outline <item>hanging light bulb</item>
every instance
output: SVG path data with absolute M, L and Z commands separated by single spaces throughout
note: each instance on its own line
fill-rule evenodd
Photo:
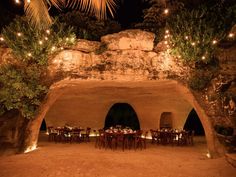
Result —
M 233 33 L 229 33 L 228 37 L 230 38 L 234 37 L 234 34 Z
M 0 37 L 0 41 L 4 41 L 4 38 L 2 37 Z
M 195 42 L 192 42 L 191 45 L 194 46 L 195 46 Z
M 212 41 L 213 45 L 217 43 L 217 42 L 218 41 L 214 40 Z
M 51 50 L 54 51 L 56 48 L 54 45 Z
M 185 36 L 185 39 L 188 40 L 188 36 Z
M 48 39 L 48 37 L 45 37 L 46 42 Z
M 165 13 L 166 15 L 169 13 L 169 9 L 165 9 L 164 11 L 164 15 Z
M 168 34 L 169 32 L 168 28 L 165 32 L 166 33 Z
M 26 54 L 30 57 L 33 55 L 30 53 Z
M 47 29 L 46 32 L 48 34 L 50 34 L 50 30 Z
M 15 3 L 19 4 L 20 2 L 20 0 L 15 0 Z
M 43 43 L 42 39 L 41 41 L 40 39 L 39 44 L 42 45 Z
M 202 56 L 202 60 L 205 60 L 207 58 L 204 56 Z
M 30 3 L 30 0 L 27 0 L 27 3 Z
M 165 44 L 168 44 L 168 41 L 164 41 Z
M 21 37 L 19 36 L 21 36 L 23 35 L 19 32 L 18 31 L 17 36 Z

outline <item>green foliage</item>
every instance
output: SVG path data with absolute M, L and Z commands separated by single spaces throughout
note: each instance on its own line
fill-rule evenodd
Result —
M 41 103 L 47 93 L 50 83 L 46 83 L 48 58 L 52 54 L 61 49 L 61 47 L 67 47 L 75 43 L 75 36 L 72 32 L 72 28 L 66 27 L 65 29 L 65 24 L 59 23 L 57 19 L 56 19 L 51 27 L 46 32 L 32 27 L 28 21 L 23 17 L 17 17 L 12 23 L 3 30 L 3 35 L 6 45 L 11 48 L 17 62 L 9 64 L 2 64 L 0 67 L 0 115 L 7 111 L 14 110 L 18 110 L 26 119 L 34 118 Z
M 210 6 L 204 5 L 200 6 L 196 9 L 188 10 L 190 9 L 182 9 L 177 15 L 173 16 L 168 19 L 168 27 L 171 33 L 170 42 L 173 46 L 172 53 L 177 56 L 181 56 L 182 59 L 187 62 L 192 62 L 203 61 L 206 63 L 210 62 L 214 57 L 215 52 L 217 48 L 217 44 L 226 37 L 229 31 L 235 23 L 236 16 L 235 11 L 236 6 L 232 7 L 225 7 L 221 5 L 217 4 L 216 5 Z
M 19 110 L 24 117 L 29 118 L 34 117 L 38 107 L 46 94 L 48 89 L 46 86 L 40 84 L 41 72 L 39 71 L 43 68 L 38 68 L 38 65 L 33 65 L 23 68 L 11 65 L 5 65 L 0 68 L 0 112 L 3 113 L 10 110 Z
M 60 16 L 59 18 L 61 22 L 65 23 L 68 26 L 72 26 L 75 30 L 75 31 L 77 38 L 83 39 L 94 40 L 99 41 L 101 37 L 107 34 L 116 33 L 114 32 L 119 32 L 121 29 L 120 25 L 116 22 L 111 20 L 107 20 L 103 21 L 98 20 L 94 17 L 89 16 L 83 13 L 76 11 L 72 12 L 69 12 Z
M 35 63 L 41 65 L 46 65 L 47 63 L 48 55 L 51 54 L 62 47 L 66 47 L 72 45 L 75 41 L 75 36 L 72 32 L 72 28 L 65 28 L 65 24 L 61 23 L 56 19 L 51 27 L 48 31 L 43 31 L 33 27 L 29 23 L 26 18 L 22 17 L 16 17 L 10 25 L 3 29 L 2 34 L 5 40 L 6 45 L 11 48 L 15 57 L 26 64 L 30 64 Z
M 213 76 L 212 74 L 203 70 L 194 70 L 189 79 L 188 84 L 191 89 L 199 91 L 203 90 L 208 85 L 211 80 Z
M 156 37 L 155 42 L 160 42 L 163 38 L 165 31 L 166 26 L 166 22 L 169 17 L 169 15 L 165 14 L 164 11 L 167 7 L 161 1 L 157 0 L 147 0 L 150 5 L 150 7 L 149 7 L 143 11 L 144 15 L 144 19 L 142 23 L 139 23 L 135 25 L 135 28 L 137 28 L 155 33 Z M 168 9 L 170 10 L 172 15 L 174 15 L 176 11 L 177 11 L 183 7 L 183 4 L 179 2 L 173 2 L 173 4 L 171 5 L 169 5 Z

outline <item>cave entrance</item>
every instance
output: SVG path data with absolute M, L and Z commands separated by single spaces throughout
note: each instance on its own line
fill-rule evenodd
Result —
M 172 129 L 172 122 L 173 116 L 171 112 L 164 112 L 161 114 L 160 121 L 160 129 L 161 129 L 165 128 Z
M 137 115 L 135 111 L 131 105 L 127 103 L 115 103 L 109 110 L 106 116 L 105 120 L 105 124 L 104 128 L 107 129 L 110 127 L 114 127 L 118 125 L 118 126 L 125 127 L 129 127 L 133 129 L 134 130 L 140 130 L 140 126 L 139 121 Z
M 40 127 L 40 131 L 46 131 L 47 129 L 46 122 L 44 118 L 43 120 Z
M 189 114 L 184 125 L 184 129 L 187 130 L 196 132 L 195 133 L 195 135 L 200 136 L 204 136 L 205 134 L 205 132 L 202 124 L 199 118 L 197 113 L 196 113 L 195 109 L 192 109 Z

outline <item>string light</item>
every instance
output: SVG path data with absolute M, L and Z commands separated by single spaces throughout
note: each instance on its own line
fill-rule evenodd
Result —
M 54 45 L 51 50 L 54 51 L 56 48 Z
M 202 56 L 202 60 L 205 60 L 207 58 L 204 56 Z
M 217 43 L 217 42 L 218 41 L 214 40 L 212 41 L 213 45 Z
M 19 32 L 18 31 L 17 36 L 21 37 L 19 36 L 21 36 L 23 35 Z
M 15 0 L 15 3 L 19 4 L 21 2 L 19 0 Z
M 4 38 L 2 37 L 0 37 L 0 41 L 4 41 Z
M 185 36 L 185 39 L 188 40 L 188 36 Z
M 168 41 L 164 41 L 165 44 L 168 44 Z
M 168 34 L 169 32 L 169 30 L 167 30 L 164 32 Z
M 168 14 L 169 13 L 169 9 L 165 9 L 164 12 L 164 14 Z
M 228 37 L 230 38 L 234 37 L 234 34 L 233 33 L 229 33 Z
M 40 40 L 39 43 L 41 46 L 43 43 L 43 41 Z
M 195 42 L 192 42 L 191 45 L 194 46 L 195 46 Z
M 62 47 L 59 49 L 63 50 L 65 48 Z
M 46 42 L 48 39 L 48 37 L 45 37 Z
M 49 34 L 50 34 L 50 30 L 46 30 L 46 33 Z
M 27 3 L 30 3 L 30 0 L 27 0 Z
M 30 53 L 26 54 L 30 57 L 33 55 Z
M 165 39 L 169 37 L 167 36 L 166 34 L 164 37 Z
M 66 41 L 70 40 L 68 39 L 70 38 L 66 38 Z

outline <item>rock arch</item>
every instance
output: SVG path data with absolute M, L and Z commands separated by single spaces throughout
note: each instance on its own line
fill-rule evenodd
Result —
M 164 81 L 168 78 L 184 77 L 188 75 L 188 68 L 182 65 L 166 51 L 165 45 L 159 44 L 154 48 L 154 35 L 155 34 L 138 30 L 127 30 L 114 34 L 105 36 L 101 38 L 101 42 L 95 42 L 83 40 L 79 40 L 76 46 L 69 50 L 61 51 L 56 57 L 49 59 L 48 73 L 48 77 L 53 80 L 57 80 L 57 82 L 52 85 L 45 99 L 39 108 L 39 111 L 36 117 L 28 123 L 22 148 L 23 151 L 28 151 L 36 147 L 37 143 L 40 125 L 43 119 L 50 108 L 61 95 L 65 92 L 65 88 L 70 87 L 73 80 L 89 80 L 104 81 L 104 80 L 121 82 L 128 81 L 128 82 L 135 81 L 143 81 L 147 82 Z M 182 96 L 196 111 L 201 121 L 205 131 L 208 149 L 212 156 L 214 156 L 219 153 L 221 149 L 217 139 L 216 138 L 209 118 L 206 114 L 204 110 L 199 104 L 189 89 L 185 86 L 177 82 L 172 80 L 172 85 Z M 139 105 L 135 105 L 137 114 L 143 115 L 138 109 Z M 141 126 L 144 121 L 141 118 L 140 122 Z M 71 79 L 63 79 L 66 77 Z

